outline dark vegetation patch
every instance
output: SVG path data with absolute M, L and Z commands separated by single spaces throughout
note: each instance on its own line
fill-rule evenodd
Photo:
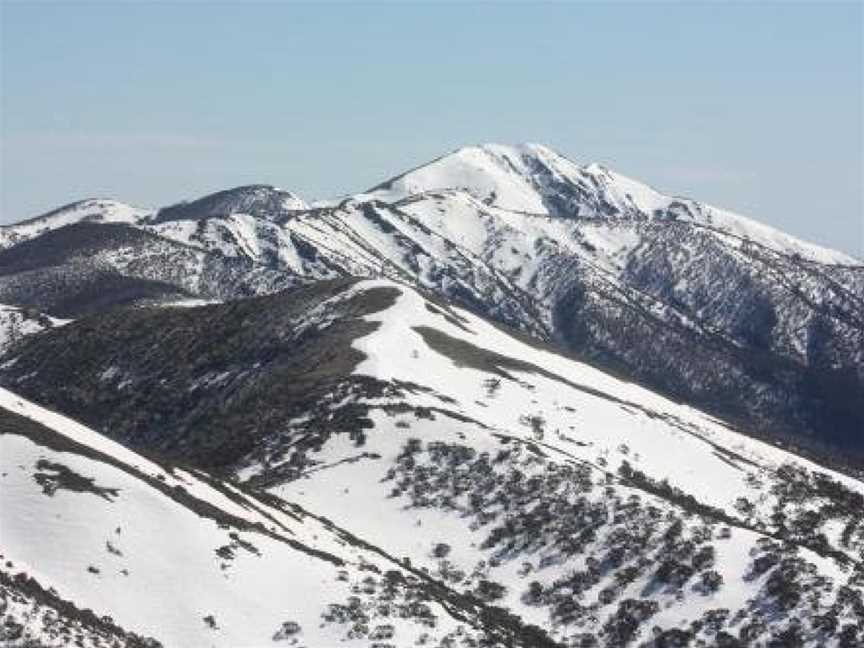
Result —
M 338 566 L 343 564 L 342 559 L 332 554 L 309 547 L 293 539 L 274 533 L 259 523 L 253 523 L 228 513 L 206 501 L 196 498 L 179 485 L 172 487 L 162 480 L 142 472 L 137 469 L 91 447 L 80 443 L 32 420 L 0 408 L 0 435 L 7 434 L 21 436 L 42 447 L 62 453 L 67 452 L 79 455 L 95 461 L 109 465 L 124 472 L 161 493 L 201 517 L 212 520 L 221 527 L 263 534 L 298 551 Z M 244 498 L 232 493 L 231 497 L 245 507 L 251 506 Z M 231 493 L 224 488 L 223 492 Z
M 480 453 L 470 447 L 439 442 L 423 444 L 417 439 L 409 441 L 386 481 L 392 481 L 391 497 L 407 497 L 412 507 L 441 509 L 471 520 L 471 526 L 488 529 L 481 547 L 489 552 L 488 566 L 516 559 L 526 563 L 525 575 L 548 564 L 557 564 L 588 555 L 588 569 L 562 578 L 548 588 L 536 582 L 529 583 L 522 596 L 528 604 L 549 607 L 556 626 L 582 625 L 616 600 L 622 588 L 638 578 L 648 578 L 657 558 L 646 556 L 645 547 L 667 538 L 666 546 L 658 546 L 658 555 L 666 557 L 667 571 L 680 569 L 668 566 L 675 555 L 684 565 L 695 562 L 690 575 L 709 567 L 709 561 L 690 557 L 700 555 L 680 524 L 676 531 L 674 518 L 651 506 L 643 506 L 637 495 L 625 501 L 594 483 L 595 473 L 588 467 L 556 464 L 518 444 L 508 444 L 495 455 Z M 495 582 L 487 567 L 478 567 L 474 575 L 458 577 L 458 582 L 482 598 L 498 598 L 507 585 Z M 580 602 L 581 594 L 614 574 L 618 586 L 604 590 L 599 603 Z M 625 619 L 610 617 L 608 633 L 631 637 L 638 627 L 630 627 Z M 703 527 L 699 536 L 703 544 L 712 538 L 710 527 Z M 443 555 L 439 563 L 442 573 L 452 574 Z M 663 580 L 664 569 L 658 569 L 658 579 Z
M 399 291 L 394 288 L 372 288 L 347 299 L 338 298 L 354 284 L 353 280 L 323 282 L 274 295 L 197 308 L 141 308 L 116 311 L 71 323 L 44 336 L 24 340 L 15 350 L 16 361 L 3 372 L 0 381 L 22 395 L 74 417 L 126 445 L 211 470 L 225 469 L 254 450 L 261 440 L 285 431 L 290 420 L 318 412 L 332 418 L 307 438 L 286 440 L 319 447 L 332 428 L 362 433 L 364 412 L 348 406 L 331 413 L 328 398 L 335 392 L 364 392 L 383 389 L 373 380 L 349 374 L 364 356 L 350 346 L 353 340 L 372 332 L 377 325 L 360 318 L 392 305 Z M 305 321 L 312 308 L 323 307 L 318 321 Z M 329 326 L 319 326 L 319 321 L 333 319 Z
M 52 589 L 45 589 L 32 577 L 24 573 L 11 575 L 0 570 L 0 600 L 10 599 L 22 603 L 34 605 L 39 609 L 39 616 L 45 626 L 43 631 L 50 636 L 81 634 L 81 630 L 111 642 L 119 641 L 128 648 L 161 648 L 162 644 L 155 639 L 138 635 L 127 631 L 115 624 L 111 616 L 99 616 L 90 609 L 77 607 L 73 602 L 63 599 Z M 0 639 L 11 640 L 26 640 L 23 636 L 23 626 L 8 617 L 0 632 L 7 634 L 6 638 L 0 635 Z M 52 624 L 45 608 L 56 611 L 58 617 Z M 15 632 L 16 625 L 18 636 L 8 636 L 10 632 Z M 41 644 L 33 643 L 34 648 Z
M 770 537 L 664 483 L 650 479 L 627 465 L 621 476 L 628 489 L 622 489 L 613 476 L 583 464 L 558 464 L 503 436 L 499 452 L 484 452 L 459 444 L 410 439 L 384 481 L 393 497 L 403 498 L 413 508 L 442 510 L 466 521 L 472 530 L 485 530 L 485 539 L 479 547 L 487 553 L 470 574 L 454 568 L 450 560 L 459 547 L 432 545 L 440 579 L 478 595 L 496 595 L 494 567 L 514 560 L 523 563 L 519 575 L 527 580 L 515 583 L 496 581 L 502 587 L 520 587 L 523 604 L 547 608 L 555 629 L 574 645 L 620 647 L 649 638 L 652 646 L 709 645 L 721 632 L 734 633 L 718 645 L 759 645 L 784 627 L 785 619 L 806 618 L 801 634 L 811 642 L 823 636 L 823 619 L 864 610 L 854 592 L 864 581 L 864 568 L 829 549 L 824 551 L 852 568 L 847 585 L 838 585 L 819 573 L 814 565 L 799 555 L 803 537 Z M 691 598 L 703 599 L 737 581 L 758 584 L 758 594 L 733 613 L 708 610 L 684 629 L 651 628 L 649 619 L 661 608 Z M 715 569 L 717 544 L 740 543 L 743 537 L 732 538 L 730 526 L 757 531 L 750 567 L 743 573 L 720 573 Z M 557 578 L 532 580 L 530 573 L 573 563 L 573 569 L 559 569 Z M 638 599 L 632 596 L 633 583 L 640 583 Z M 633 490 L 649 492 L 649 498 Z
M 89 270 L 77 272 L 61 267 L 16 276 L 14 282 L 0 280 L 0 296 L 4 301 L 30 308 L 37 308 L 59 318 L 76 318 L 99 313 L 109 309 L 147 302 L 184 299 L 193 296 L 184 290 L 167 282 L 123 275 L 111 271 Z
M 435 627 L 435 618 L 428 604 L 433 601 L 441 605 L 451 617 L 471 628 L 481 631 L 481 639 L 491 646 L 500 645 L 528 648 L 563 648 L 562 644 L 553 640 L 544 629 L 526 622 L 506 609 L 492 605 L 471 592 L 460 592 L 448 585 L 446 581 L 432 577 L 425 570 L 412 566 L 409 558 L 398 559 L 383 549 L 360 538 L 323 516 L 316 515 L 295 504 L 270 496 L 268 502 L 291 515 L 314 518 L 348 544 L 377 555 L 394 565 L 394 569 L 383 573 L 383 579 L 364 577 L 361 583 L 355 584 L 355 593 L 366 595 L 366 602 L 359 596 L 351 596 L 346 603 L 331 604 L 321 616 L 325 623 L 351 624 L 346 637 L 356 638 L 369 636 L 371 619 L 398 617 Z M 367 571 L 380 575 L 378 567 L 370 566 Z M 442 645 L 459 645 L 443 640 Z M 347 578 L 347 573 L 341 572 L 340 580 Z
M 155 222 L 165 222 L 175 220 L 201 220 L 209 218 L 224 218 L 236 213 L 248 214 L 271 220 L 289 215 L 292 211 L 285 209 L 284 202 L 288 194 L 271 186 L 258 184 L 242 186 L 213 193 L 193 201 L 180 203 L 160 209 L 155 218 Z
M 215 549 L 215 555 L 222 560 L 220 565 L 221 569 L 226 570 L 235 558 L 238 551 L 244 551 L 248 553 L 259 557 L 262 555 L 254 544 L 242 538 L 235 532 L 229 532 L 229 538 L 230 542 Z
M 3 302 L 35 308 L 63 318 L 78 317 L 103 311 L 107 309 L 148 300 L 183 298 L 189 295 L 178 283 L 154 278 L 152 266 L 160 259 L 147 254 L 139 273 L 121 274 L 92 259 L 101 252 L 120 248 L 145 249 L 173 249 L 182 254 L 183 246 L 168 241 L 148 232 L 122 224 L 101 223 L 97 224 L 84 222 L 52 230 L 0 252 L 0 296 Z
M 843 528 L 839 540 L 841 548 L 864 563 L 864 496 L 824 473 L 808 470 L 797 464 L 784 464 L 778 468 L 772 480 L 770 489 L 777 501 L 770 517 L 781 536 L 830 554 L 832 547 L 827 536 L 833 526 Z
M 427 301 L 425 307 L 428 312 L 441 316 L 449 323 L 466 332 L 471 333 L 472 331 L 467 326 L 467 321 L 450 308 L 440 308 Z
M 118 495 L 119 489 L 97 486 L 94 479 L 85 477 L 62 464 L 41 459 L 36 462 L 36 467 L 39 472 L 35 472 L 33 476 L 35 481 L 41 486 L 46 495 L 52 496 L 59 490 L 66 490 L 74 492 L 94 494 L 110 502 Z
M 632 468 L 625 460 L 619 468 L 618 475 L 627 483 L 672 503 L 691 513 L 695 513 L 704 517 L 787 541 L 809 549 L 820 556 L 833 559 L 845 567 L 856 560 L 847 553 L 834 547 L 821 531 L 822 525 L 831 518 L 822 518 L 799 511 L 794 514 L 807 522 L 795 524 L 791 529 L 785 524 L 786 515 L 776 513 L 769 518 L 774 528 L 767 526 L 761 521 L 747 516 L 743 519 L 732 516 L 721 509 L 703 504 L 691 495 L 670 484 L 667 479 L 657 480 L 649 477 L 641 471 Z M 840 487 L 840 495 L 824 506 L 826 511 L 836 512 L 838 508 L 855 519 L 859 516 L 856 508 L 846 510 L 850 495 L 853 501 L 861 500 L 861 495 Z M 776 477 L 775 489 L 785 492 L 796 487 L 787 480 L 785 466 Z M 781 495 L 777 506 L 784 511 L 788 503 Z M 750 510 L 749 506 L 738 509 Z M 793 471 L 798 467 L 787 467 Z M 835 486 L 839 484 L 829 479 Z
M 828 269 L 769 251 L 751 242 L 734 253 L 715 236 L 696 231 L 690 222 L 640 228 L 643 241 L 637 253 L 630 254 L 625 272 L 626 290 L 587 282 L 574 269 L 568 285 L 560 287 L 552 309 L 553 337 L 564 347 L 594 365 L 709 412 L 754 435 L 779 444 L 806 449 L 821 461 L 855 469 L 864 463 L 864 443 L 857 431 L 864 427 L 864 375 L 852 360 L 864 336 L 864 303 L 828 276 Z M 787 307 L 808 311 L 808 339 L 813 347 L 802 361 L 789 338 L 797 333 L 782 316 Z M 681 292 L 676 287 L 685 275 L 669 258 L 679 257 L 683 247 L 686 256 L 703 259 L 699 272 L 712 278 L 710 289 L 698 284 L 699 278 L 689 278 L 689 288 Z M 813 301 L 799 285 L 817 284 L 825 288 L 821 300 Z M 660 303 L 665 311 L 660 313 L 651 305 Z
M 58 294 L 49 302 L 42 302 L 41 295 L 39 305 L 58 318 L 76 318 L 100 313 L 109 309 L 147 302 L 172 301 L 194 297 L 190 293 L 167 282 L 104 272 L 96 272 L 84 283 L 57 284 Z
M 82 317 L 122 306 L 149 304 L 192 296 L 219 300 L 240 298 L 267 292 L 275 292 L 297 284 L 298 277 L 265 252 L 257 262 L 243 255 L 229 257 L 208 245 L 196 247 L 156 235 L 149 231 L 123 224 L 83 222 L 48 231 L 0 252 L 0 302 L 37 308 L 59 317 Z
M 361 205 L 361 209 L 364 217 L 372 223 L 385 234 L 392 234 L 397 232 L 397 228 L 388 221 L 381 217 L 376 208 L 377 204 L 374 202 L 366 202 Z M 385 209 L 389 207 L 389 205 L 384 205 Z
M 105 223 L 77 223 L 48 231 L 37 237 L 20 243 L 4 250 L 0 251 L 0 277 L 55 266 L 60 266 L 72 259 L 79 256 L 91 255 L 104 249 L 138 245 L 139 241 L 157 239 L 156 235 L 123 224 Z
M 288 620 L 282 623 L 278 629 L 274 634 L 272 638 L 273 641 L 279 641 L 290 640 L 294 637 L 302 632 L 302 628 L 298 622 Z

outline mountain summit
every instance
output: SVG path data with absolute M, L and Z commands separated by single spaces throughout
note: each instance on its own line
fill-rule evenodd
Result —
M 668 206 L 669 200 L 650 188 L 611 172 L 599 165 L 580 166 L 545 146 L 534 144 L 511 146 L 488 144 L 465 147 L 397 177 L 373 189 L 368 193 L 390 202 L 413 195 L 442 190 L 463 190 L 485 204 L 512 211 L 566 217 L 622 217 L 651 214 Z
M 309 209 L 306 203 L 292 192 L 279 189 L 269 185 L 248 185 L 218 192 L 193 201 L 163 208 L 156 213 L 156 221 L 202 219 L 217 217 L 227 217 L 233 214 L 247 214 L 258 217 L 272 219 L 289 212 Z
M 791 251 L 828 263 L 855 263 L 854 259 L 837 252 L 806 243 L 742 216 L 686 198 L 666 195 L 645 184 L 613 171 L 598 163 L 581 166 L 543 145 L 527 144 L 516 146 L 486 144 L 465 147 L 396 177 L 369 190 L 367 194 L 377 199 L 393 202 L 413 196 L 450 190 L 464 191 L 486 205 L 516 212 L 570 218 L 683 220 L 729 232 L 779 249 Z

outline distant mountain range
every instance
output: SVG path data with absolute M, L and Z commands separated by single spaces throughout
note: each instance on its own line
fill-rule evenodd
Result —
M 864 457 L 864 265 L 854 258 L 801 241 L 756 222 L 689 199 L 668 196 L 596 164 L 582 167 L 542 146 L 485 146 L 464 148 L 357 195 L 311 208 L 293 193 L 261 185 L 230 189 L 193 201 L 156 210 L 138 209 L 110 200 L 86 200 L 0 230 L 0 301 L 35 308 L 56 317 L 77 317 L 117 305 L 185 300 L 223 300 L 270 293 L 311 281 L 345 276 L 388 277 L 433 291 L 480 314 L 558 345 L 561 349 L 744 426 L 764 437 L 843 456 Z
M 0 393 L 0 645 L 95 646 L 491 647 L 860 646 L 864 632 L 864 263 L 802 241 L 740 216 L 685 198 L 667 196 L 598 165 L 580 166 L 540 145 L 466 147 L 351 197 L 309 205 L 293 193 L 262 185 L 235 188 L 162 209 L 139 209 L 111 200 L 84 200 L 0 231 Z

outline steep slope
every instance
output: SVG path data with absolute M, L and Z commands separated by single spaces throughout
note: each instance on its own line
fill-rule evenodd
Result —
M 407 645 L 472 645 L 481 637 L 509 645 L 543 645 L 545 633 L 513 619 L 491 619 L 483 601 L 457 592 L 328 521 L 275 497 L 254 497 L 235 486 L 214 480 L 202 472 L 152 463 L 71 420 L 39 407 L 0 389 L 0 526 L 2 530 L 0 580 L 0 641 L 4 645 L 77 646 L 225 646 L 300 645 L 369 645 L 361 638 L 394 639 Z M 377 598 L 386 595 L 390 613 L 378 623 L 364 623 L 358 608 Z M 381 589 L 370 588 L 369 582 L 381 582 Z
M 296 278 L 283 270 L 270 269 L 241 258 L 233 258 L 186 245 L 125 224 L 78 223 L 52 230 L 0 252 L 0 299 L 11 304 L 36 308 L 57 317 L 75 317 L 133 303 L 171 301 L 193 297 L 208 299 L 225 299 L 281 289 L 296 283 Z
M 515 146 L 487 144 L 465 147 L 388 181 L 368 191 L 368 195 L 387 202 L 395 202 L 413 196 L 450 189 L 462 190 L 487 205 L 511 211 L 568 218 L 591 218 L 681 220 L 715 228 L 739 236 L 745 236 L 784 253 L 796 253 L 822 263 L 847 264 L 856 262 L 848 255 L 807 243 L 739 215 L 685 198 L 664 195 L 651 187 L 595 163 L 582 167 L 545 146 L 534 144 Z
M 9 387 L 85 421 L 126 444 L 209 468 L 266 498 L 294 502 L 450 589 L 453 597 L 482 602 L 483 634 L 504 624 L 523 638 L 543 627 L 555 645 L 684 645 L 693 640 L 724 646 L 818 644 L 853 646 L 863 638 L 864 484 L 731 430 L 715 419 L 509 333 L 472 314 L 390 281 L 331 281 L 255 299 L 197 308 L 155 308 L 120 311 L 76 322 L 25 341 L 4 359 L 3 381 Z M 375 642 L 375 625 L 392 623 L 387 580 L 372 572 L 322 618 L 339 639 Z M 430 640 L 431 645 L 472 645 L 473 639 L 453 636 L 450 644 Z M 523 645 L 544 645 L 534 634 Z
M 25 246 L 82 248 L 53 231 L 6 251 L 28 259 L 26 269 L 0 256 L 0 299 L 12 304 L 34 306 L 60 316 L 73 316 L 121 304 L 173 301 L 179 298 L 218 300 L 272 292 L 309 281 L 350 276 L 387 277 L 429 289 L 479 313 L 556 344 L 596 364 L 699 407 L 766 438 L 859 462 L 864 461 L 864 344 L 864 265 L 846 255 L 814 246 L 740 216 L 688 199 L 669 196 L 598 165 L 580 166 L 545 147 L 488 145 L 464 148 L 353 197 L 309 210 L 293 194 L 265 186 L 240 187 L 165 209 L 133 226 L 141 240 L 133 245 L 101 233 L 119 225 L 87 225 L 80 234 L 106 240 L 96 258 L 46 258 Z
M 855 431 L 864 425 L 864 408 L 851 406 L 864 400 L 864 266 L 824 265 L 687 222 L 646 220 L 561 219 L 507 211 L 486 206 L 460 190 L 421 195 L 395 203 L 353 202 L 292 219 L 284 225 L 296 240 L 304 240 L 316 262 L 293 270 L 322 277 L 333 271 L 332 259 L 349 274 L 384 275 L 419 283 L 490 317 L 532 333 L 731 420 L 742 421 L 755 432 L 825 450 L 840 448 L 864 456 L 864 445 Z
M 395 295 L 394 289 L 371 290 L 356 298 L 339 298 L 352 282 L 345 280 L 308 285 L 292 292 L 196 308 L 141 308 L 122 310 L 73 322 L 67 336 L 46 334 L 38 345 L 26 339 L 13 350 L 6 377 L 26 395 L 89 423 L 127 445 L 219 470 L 256 448 L 263 431 L 268 434 L 284 427 L 291 419 L 323 407 L 362 356 L 350 349 L 351 340 L 375 328 L 357 319 L 389 304 Z M 37 369 L 32 381 L 19 372 L 30 365 Z

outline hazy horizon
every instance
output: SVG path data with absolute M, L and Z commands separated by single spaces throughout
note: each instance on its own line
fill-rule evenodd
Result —
M 857 3 L 825 5 L 468 5 L 106 4 L 92 3 L 2 3 L 2 76 L 0 80 L 0 222 L 15 222 L 79 199 L 98 195 L 153 208 L 242 184 L 273 184 L 312 200 L 354 193 L 466 144 L 540 142 L 581 164 L 598 162 L 670 194 L 683 195 L 746 215 L 801 238 L 864 257 L 863 7 Z

